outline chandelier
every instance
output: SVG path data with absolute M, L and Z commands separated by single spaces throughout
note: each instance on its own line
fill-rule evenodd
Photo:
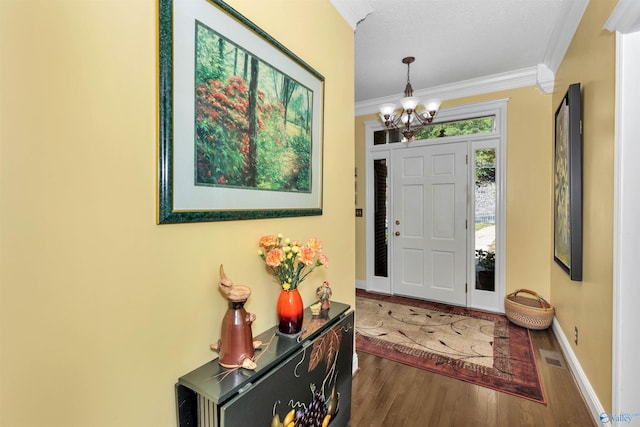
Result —
M 433 120 L 441 104 L 441 100 L 434 99 L 421 103 L 418 98 L 413 96 L 413 89 L 410 82 L 410 64 L 415 61 L 415 57 L 406 57 L 402 59 L 402 63 L 407 65 L 407 82 L 404 93 L 404 98 L 400 99 L 401 109 L 399 114 L 395 113 L 398 109 L 398 105 L 393 103 L 386 103 L 379 106 L 380 117 L 388 129 L 397 129 L 401 131 L 403 136 L 403 142 L 412 141 L 416 130 L 423 126 L 430 124 Z

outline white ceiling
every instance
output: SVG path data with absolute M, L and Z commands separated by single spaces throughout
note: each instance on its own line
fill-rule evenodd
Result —
M 401 62 L 403 57 L 413 56 L 417 59 L 411 66 L 411 82 L 417 96 L 450 94 L 452 89 L 458 95 L 463 86 L 470 96 L 474 91 L 473 86 L 483 85 L 508 80 L 510 86 L 537 84 L 548 93 L 553 89 L 553 76 L 561 61 L 587 5 L 588 0 L 331 0 L 335 7 L 355 29 L 355 97 L 357 113 L 374 112 L 378 103 L 397 99 L 402 96 L 407 78 L 407 66 Z

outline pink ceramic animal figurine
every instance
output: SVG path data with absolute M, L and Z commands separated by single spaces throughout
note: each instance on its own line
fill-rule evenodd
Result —
M 251 288 L 241 285 L 233 285 L 232 281 L 227 278 L 221 264 L 219 288 L 228 300 L 228 309 L 222 321 L 221 338 L 217 343 L 211 344 L 210 349 L 219 352 L 219 364 L 226 368 L 242 368 L 254 370 L 257 366 L 254 360 L 254 350 L 261 345 L 261 341 L 253 341 L 251 325 L 255 321 L 256 315 L 245 312 L 244 305 L 251 293 Z

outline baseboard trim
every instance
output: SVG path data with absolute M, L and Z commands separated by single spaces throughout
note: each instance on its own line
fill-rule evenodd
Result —
M 552 325 L 552 329 L 556 337 L 563 352 L 569 368 L 573 375 L 584 399 L 591 413 L 596 425 L 600 425 L 600 414 L 606 413 L 590 383 L 575 354 L 557 319 L 554 317 Z

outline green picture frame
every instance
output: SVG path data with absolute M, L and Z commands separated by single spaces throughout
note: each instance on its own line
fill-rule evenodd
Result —
M 249 20 L 221 0 L 159 0 L 159 115 L 157 224 L 164 224 L 322 215 L 322 176 L 324 77 Z

